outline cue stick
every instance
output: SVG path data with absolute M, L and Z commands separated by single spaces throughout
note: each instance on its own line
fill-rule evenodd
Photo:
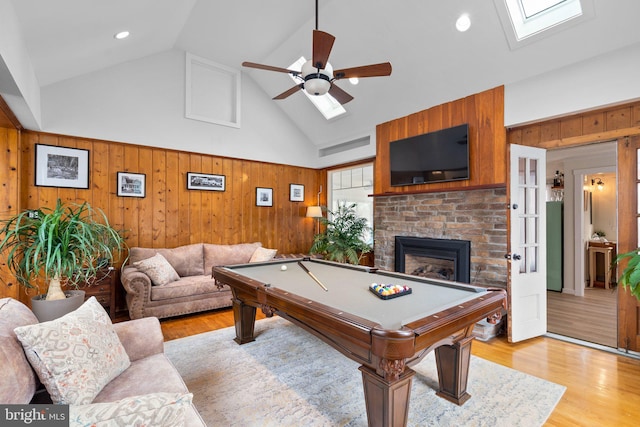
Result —
M 320 287 L 326 291 L 328 291 L 327 287 L 307 268 L 301 263 L 303 262 L 298 261 L 298 265 L 317 283 Z

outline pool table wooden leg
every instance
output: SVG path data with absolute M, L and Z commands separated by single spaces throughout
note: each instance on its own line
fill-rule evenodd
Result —
M 444 345 L 435 349 L 435 354 L 439 380 L 439 386 L 440 390 L 435 394 L 459 405 L 464 404 L 471 396 L 466 392 L 471 350 L 471 344 L 474 338 L 472 337 L 465 337 L 452 345 Z
M 234 340 L 239 344 L 243 344 L 254 341 L 254 328 L 256 316 L 256 307 L 251 306 L 233 297 L 232 303 L 236 336 Z
M 407 423 L 412 378 L 415 373 L 411 368 L 405 368 L 397 381 L 390 382 L 376 374 L 376 372 L 365 366 L 360 366 L 359 369 L 362 373 L 368 422 L 368 426 L 379 427 L 404 427 Z

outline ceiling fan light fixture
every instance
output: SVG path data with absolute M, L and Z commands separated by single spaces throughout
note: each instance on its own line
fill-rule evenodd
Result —
M 457 19 L 456 24 L 456 29 L 460 32 L 465 32 L 469 29 L 471 25 L 471 21 L 469 15 L 467 14 L 463 14 Z
M 313 66 L 310 60 L 303 64 L 301 72 L 303 78 L 305 82 L 304 87 L 305 91 L 311 95 L 319 96 L 324 95 L 328 92 L 331 86 L 331 81 L 333 78 L 333 67 L 327 62 L 324 69 L 318 69 Z

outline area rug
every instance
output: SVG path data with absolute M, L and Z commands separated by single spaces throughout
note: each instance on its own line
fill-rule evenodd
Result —
M 359 364 L 350 360 L 317 338 L 282 318 L 276 317 L 255 322 L 256 341 L 240 346 L 234 342 L 235 332 L 233 327 L 170 341 L 165 344 L 165 352 L 182 376 L 193 396 L 193 402 L 209 427 L 226 426 L 367 426 L 367 421 L 362 382 Z M 412 368 L 418 373 L 413 377 L 408 426 L 542 426 L 565 391 L 564 387 L 476 357 L 472 356 L 467 390 L 473 397 L 462 406 L 458 406 L 435 395 L 438 384 L 435 360 L 432 353 Z

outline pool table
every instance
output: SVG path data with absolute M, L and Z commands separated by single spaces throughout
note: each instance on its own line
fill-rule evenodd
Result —
M 240 265 L 214 267 L 212 273 L 218 285 L 230 285 L 233 295 L 233 309 L 237 343 L 244 344 L 253 341 L 256 308 L 260 308 L 268 318 L 276 314 L 302 327 L 361 365 L 368 421 L 370 426 L 405 426 L 407 421 L 413 371 L 410 366 L 417 363 L 431 350 L 435 351 L 439 382 L 438 395 L 459 405 L 471 397 L 466 390 L 473 329 L 475 323 L 485 318 L 498 321 L 505 303 L 505 291 L 379 270 L 375 268 L 348 265 L 308 258 L 301 258 Z M 383 299 L 369 290 L 371 283 L 409 286 L 412 292 L 395 298 Z

